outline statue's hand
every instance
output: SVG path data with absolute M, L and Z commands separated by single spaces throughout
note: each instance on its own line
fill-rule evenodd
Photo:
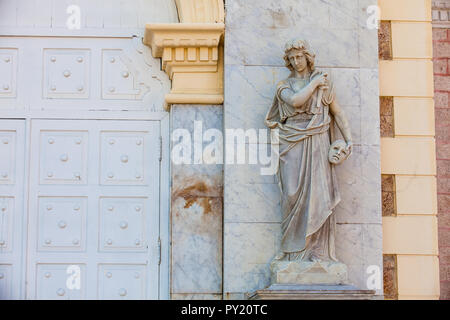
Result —
M 325 73 L 318 76 L 314 79 L 316 87 L 324 90 L 328 89 L 328 84 L 329 86 L 328 79 L 328 75 L 329 74 Z

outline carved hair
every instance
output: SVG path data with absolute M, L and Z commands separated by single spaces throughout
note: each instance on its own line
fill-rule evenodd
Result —
M 288 41 L 285 46 L 285 53 L 283 58 L 285 62 L 285 66 L 290 70 L 293 71 L 293 68 L 289 59 L 288 55 L 291 50 L 296 49 L 302 51 L 302 52 L 306 57 L 308 65 L 311 71 L 315 71 L 315 55 L 311 48 L 310 47 L 307 41 L 298 39 Z

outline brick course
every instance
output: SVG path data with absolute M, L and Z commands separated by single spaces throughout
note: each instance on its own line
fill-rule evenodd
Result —
M 437 75 L 446 75 L 447 73 L 448 59 L 436 59 L 435 58 L 433 68 L 434 66 L 434 74 Z
M 393 101 L 393 97 L 380 97 L 380 133 L 381 137 L 394 137 L 394 120 Z
M 438 175 L 437 173 L 438 178 L 450 178 L 450 159 L 438 159 L 437 161 L 437 165 Z
M 436 145 L 437 173 L 438 201 L 438 226 L 439 248 L 440 276 L 440 299 L 446 300 L 450 300 L 450 107 L 449 103 L 450 97 L 450 28 L 433 28 L 433 52 L 434 74 L 435 96 Z
M 391 26 L 391 22 L 389 21 L 381 21 L 378 35 L 379 43 L 379 59 L 382 60 L 392 60 L 392 43 Z
M 450 194 L 450 178 L 439 177 L 437 183 L 437 189 L 439 194 Z
M 438 108 L 446 108 L 450 105 L 448 105 L 449 99 L 449 94 L 445 92 L 435 92 L 435 98 L 434 96 L 435 103 L 435 107 Z
M 398 285 L 397 264 L 397 260 L 396 255 L 383 255 L 383 269 L 384 295 L 385 299 L 392 300 L 398 300 Z

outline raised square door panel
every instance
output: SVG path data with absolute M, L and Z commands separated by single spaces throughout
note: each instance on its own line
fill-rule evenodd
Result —
M 61 250 L 80 251 L 85 249 L 86 231 L 87 198 L 75 197 L 39 197 L 38 240 L 38 250 Z
M 100 250 L 104 250 L 108 251 L 115 250 L 140 251 L 146 250 L 146 244 L 147 240 L 146 233 L 146 206 L 147 198 L 102 198 L 100 201 Z
M 16 97 L 16 91 L 17 69 L 17 59 L 18 55 L 17 53 L 17 49 L 9 48 L 0 48 L 0 98 L 12 98 Z
M 116 131 L 110 132 L 106 131 L 101 133 L 101 141 L 102 145 L 101 154 L 101 183 L 107 185 L 123 184 L 128 185 L 141 185 L 148 184 L 148 176 L 145 175 L 146 153 L 149 147 L 146 140 L 147 136 L 145 132 L 134 132 Z M 152 150 L 153 153 L 158 150 Z
M 98 282 L 99 280 L 99 299 L 118 300 L 139 300 L 146 299 L 146 288 L 147 284 L 146 269 L 146 265 L 129 265 L 107 264 L 101 264 L 99 267 Z
M 12 244 L 14 229 L 14 197 L 0 197 L 0 248 L 1 252 L 12 252 Z
M 0 184 L 15 184 L 15 165 L 17 160 L 16 157 L 16 138 L 17 132 L 15 131 L 0 130 Z
M 40 132 L 40 183 L 45 184 L 87 184 L 87 161 L 88 131 L 54 131 L 44 130 Z
M 12 290 L 13 279 L 12 274 L 12 265 L 10 264 L 0 264 L 0 300 L 12 299 L 14 296 Z
M 44 63 L 44 72 L 43 95 L 46 98 L 64 98 L 77 99 L 89 97 L 89 86 L 90 50 L 85 49 L 83 50 L 79 49 L 75 50 L 69 49 L 44 49 L 44 55 L 43 59 Z
M 102 99 L 141 99 L 144 94 L 150 89 L 139 77 L 140 72 L 133 60 L 126 56 L 122 49 L 107 49 L 102 51 Z
M 38 264 L 36 271 L 36 286 L 37 292 L 36 299 L 55 300 L 75 300 L 84 299 L 86 296 L 86 280 L 85 276 L 86 266 L 83 264 Z

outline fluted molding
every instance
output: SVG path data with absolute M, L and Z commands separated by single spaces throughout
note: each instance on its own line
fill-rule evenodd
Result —
M 224 5 L 223 0 L 176 0 L 179 17 L 181 23 L 224 23 Z

